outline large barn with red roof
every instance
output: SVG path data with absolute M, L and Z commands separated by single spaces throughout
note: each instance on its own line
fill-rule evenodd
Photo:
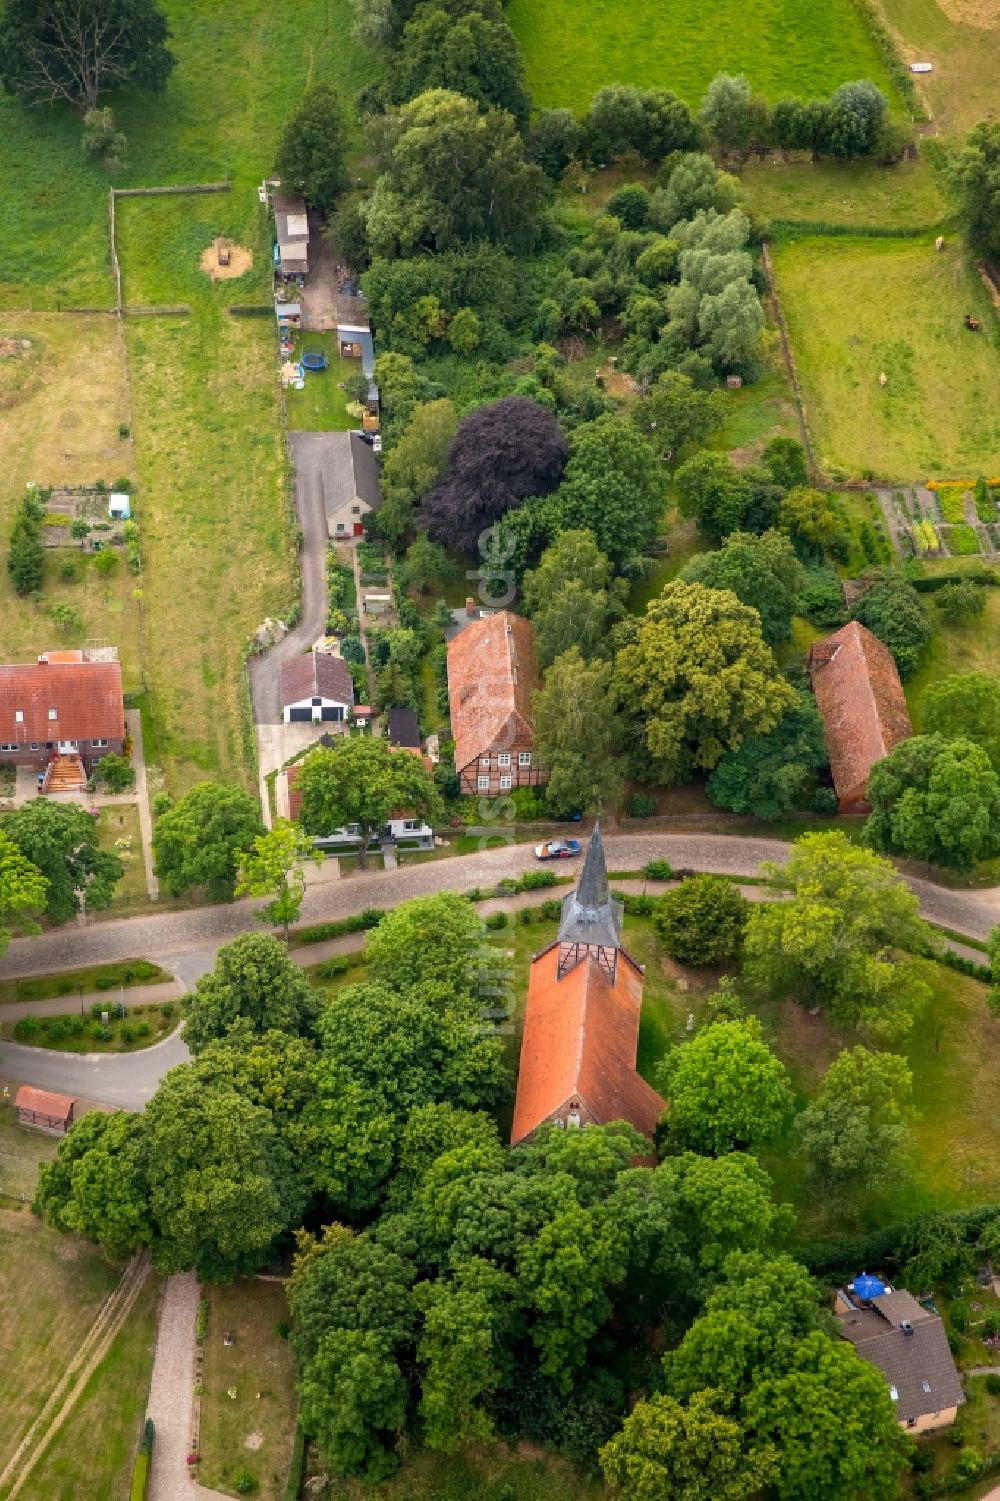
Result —
M 860 623 L 852 621 L 830 636 L 811 645 L 808 662 L 812 687 L 823 723 L 833 782 L 841 814 L 871 812 L 866 796 L 871 768 L 913 732 L 898 671 L 890 650 Z

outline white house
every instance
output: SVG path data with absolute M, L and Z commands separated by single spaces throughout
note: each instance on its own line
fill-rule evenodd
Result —
M 379 833 L 372 836 L 370 847 L 376 849 L 381 842 L 413 844 L 428 848 L 433 847 L 433 830 L 422 818 L 409 816 L 401 813 L 390 817 Z M 356 848 L 360 843 L 360 829 L 358 824 L 353 823 L 332 831 L 329 835 L 313 838 L 315 848 L 326 850 L 341 848 Z
M 329 537 L 342 540 L 363 535 L 363 516 L 380 508 L 381 498 L 378 464 L 371 447 L 356 432 L 331 432 L 325 434 L 321 459 L 321 475 L 325 511 Z
M 279 679 L 279 695 L 283 721 L 287 723 L 345 722 L 354 706 L 353 680 L 347 664 L 339 657 L 313 652 L 281 663 Z

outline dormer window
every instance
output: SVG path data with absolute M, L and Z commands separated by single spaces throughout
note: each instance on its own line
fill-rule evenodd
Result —
M 16 708 L 15 713 L 15 723 L 22 724 L 24 723 L 24 711 Z
M 931 1386 L 928 1380 L 924 1379 L 922 1382 L 922 1389 L 925 1394 L 929 1394 L 931 1390 Z
M 899 1394 L 897 1389 L 894 1385 L 890 1387 L 890 1396 L 891 1400 L 895 1402 L 899 1400 Z
M 57 710 L 56 708 L 48 708 L 48 721 L 56 721 L 58 717 Z

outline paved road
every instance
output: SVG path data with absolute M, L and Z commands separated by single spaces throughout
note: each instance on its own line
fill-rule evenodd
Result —
M 244 903 L 101 922 L 84 929 L 72 928 L 14 941 L 0 964 L 0 979 L 114 961 L 134 954 L 158 962 L 188 988 L 213 965 L 217 948 L 245 931 L 259 930 L 253 914 L 258 904 Z M 393 872 L 374 871 L 307 888 L 302 917 L 304 924 L 341 918 L 369 906 L 391 907 L 414 896 L 487 885 L 535 866 L 530 844 L 511 847 L 402 867 Z M 3 1068 L 5 1076 L 126 1108 L 138 1108 L 151 1096 L 161 1075 L 188 1055 L 178 1036 L 133 1055 L 68 1055 L 5 1044 Z M 605 842 L 610 869 L 637 869 L 653 858 L 667 858 L 675 868 L 699 868 L 752 878 L 764 859 L 783 863 L 791 846 L 780 841 L 715 835 L 650 834 L 607 835 Z M 982 940 L 1000 919 L 1000 889 L 972 892 L 951 891 L 911 877 L 925 915 L 933 921 Z
M 300 622 L 268 652 L 250 661 L 251 688 L 256 722 L 260 724 L 279 724 L 278 679 L 281 664 L 305 651 L 324 631 L 327 613 L 326 557 L 327 535 L 322 479 L 322 449 L 327 435 L 322 433 L 290 433 L 289 442 L 295 469 L 295 505 L 302 538 L 300 561 L 302 581 Z

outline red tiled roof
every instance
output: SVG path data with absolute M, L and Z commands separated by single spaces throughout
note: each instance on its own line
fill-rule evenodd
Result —
M 852 621 L 831 636 L 813 644 L 808 657 L 813 692 L 823 721 L 834 786 L 839 799 L 863 796 L 872 766 L 913 733 L 896 665 L 889 649 L 860 623 Z
M 561 979 L 557 979 L 559 945 L 555 943 L 532 962 L 527 999 L 511 1140 L 519 1143 L 574 1096 L 582 1102 L 587 1117 L 602 1124 L 624 1119 L 650 1137 L 666 1105 L 662 1098 L 635 1070 L 642 996 L 642 974 L 623 952 L 618 953 L 615 983 L 592 956 L 581 960 Z
M 49 1116 L 61 1120 L 67 1120 L 71 1114 L 76 1103 L 74 1098 L 25 1085 L 19 1088 L 14 1101 L 15 1109 L 31 1111 L 36 1114 Z
M 121 667 L 118 662 L 57 661 L 51 657 L 31 664 L 0 666 L 0 743 L 42 742 L 60 740 L 123 739 L 125 731 Z M 49 719 L 49 709 L 56 709 L 56 719 Z M 23 722 L 16 721 L 16 711 L 23 712 Z
M 540 685 L 534 661 L 533 629 L 528 621 L 506 610 L 471 623 L 449 642 L 447 664 L 451 725 L 455 746 L 455 765 L 459 771 L 488 751 L 508 749 L 515 741 L 532 741 L 532 695 Z
M 279 675 L 279 700 L 282 708 L 317 696 L 353 706 L 354 695 L 353 680 L 349 669 L 344 659 L 324 653 L 311 652 L 291 659 L 281 664 Z
M 301 764 L 297 763 L 287 768 L 286 775 L 288 794 L 289 820 L 298 821 L 300 814 L 302 794 L 298 787 L 301 770 Z

